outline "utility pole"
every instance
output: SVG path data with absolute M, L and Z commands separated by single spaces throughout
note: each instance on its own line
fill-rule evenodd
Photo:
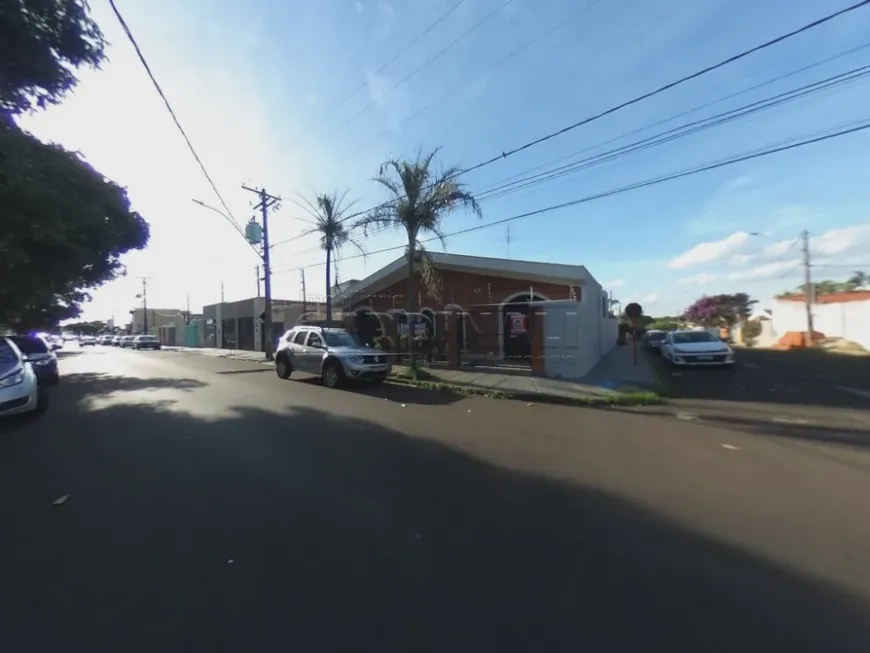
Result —
M 269 195 L 265 189 L 258 190 L 242 184 L 243 189 L 256 194 L 261 200 L 255 208 L 261 210 L 262 222 L 262 256 L 264 275 L 264 296 L 265 300 L 264 323 L 266 336 L 264 344 L 265 348 L 265 357 L 267 361 L 273 361 L 272 306 L 271 279 L 270 250 L 268 220 L 268 213 L 270 208 L 280 201 L 279 197 Z
M 307 301 L 306 286 L 305 271 L 304 267 L 301 271 L 301 281 L 302 303 L 302 311 L 304 315 L 307 311 Z
M 256 280 L 257 294 L 258 299 L 261 295 L 261 288 L 260 283 L 261 279 L 260 272 L 260 267 L 259 265 L 255 267 Z
M 805 303 L 807 322 L 807 331 L 805 337 L 805 344 L 808 349 L 813 346 L 813 333 L 814 329 L 812 308 L 815 294 L 812 284 L 811 269 L 810 239 L 808 230 L 802 231 L 802 245 L 804 276 L 804 287 Z
M 141 295 L 143 310 L 143 333 L 148 334 L 148 319 L 147 296 L 147 283 L 148 277 L 139 277 L 140 281 L 141 279 L 142 287 Z
M 222 280 L 220 285 L 221 299 L 221 304 L 225 303 L 224 288 L 224 284 Z
M 507 252 L 507 257 L 509 260 L 510 256 L 511 236 L 511 227 L 509 223 L 507 226 L 506 240 Z

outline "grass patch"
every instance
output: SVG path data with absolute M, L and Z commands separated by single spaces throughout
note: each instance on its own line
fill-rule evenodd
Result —
M 424 369 L 417 367 L 402 367 L 392 373 L 392 378 L 396 379 L 400 379 L 404 381 L 434 381 L 436 378 L 431 373 Z
M 408 375 L 404 376 L 397 374 L 388 380 L 392 383 L 409 387 L 452 393 L 464 396 L 476 396 L 494 399 L 511 399 L 529 401 L 537 403 L 591 407 L 622 406 L 645 406 L 660 405 L 664 403 L 662 398 L 657 392 L 635 388 L 627 387 L 612 395 L 577 397 L 566 397 L 546 395 L 535 393 L 510 393 L 471 386 L 434 381 L 415 380 Z

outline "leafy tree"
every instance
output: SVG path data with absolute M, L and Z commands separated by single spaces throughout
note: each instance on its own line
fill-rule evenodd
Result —
M 737 293 L 702 297 L 687 308 L 683 316 L 686 321 L 712 327 L 730 327 L 739 322 L 745 321 L 752 314 L 752 306 L 758 302 L 751 299 L 747 293 Z
M 855 290 L 870 285 L 870 274 L 860 271 L 855 271 L 853 275 L 848 280 L 846 284 L 849 290 Z
M 762 331 L 762 326 L 760 320 L 748 320 L 741 327 L 741 332 L 745 344 L 749 346 L 753 346 L 756 340 L 760 335 Z
M 64 329 L 72 332 L 84 335 L 94 335 L 106 332 L 108 328 L 107 323 L 100 321 L 92 321 L 88 322 L 83 322 L 69 323 L 63 326 Z
M 97 67 L 103 60 L 105 43 L 101 31 L 89 15 L 89 7 L 86 0 L 1 0 L 0 5 L 0 87 L 0 114 L 16 114 L 58 103 L 76 84 L 75 70 L 83 66 Z
M 363 247 L 357 243 L 353 236 L 353 226 L 349 227 L 345 215 L 355 202 L 345 203 L 347 191 L 339 197 L 337 191 L 330 194 L 318 194 L 313 203 L 300 196 L 304 203 L 302 207 L 311 215 L 313 221 L 313 228 L 307 233 L 316 233 L 320 235 L 321 248 L 326 252 L 326 315 L 327 321 L 332 321 L 332 295 L 331 268 L 334 263 L 336 281 L 338 277 L 338 260 L 332 258 L 343 246 L 349 243 L 354 245 L 361 253 L 365 254 Z
M 128 251 L 145 248 L 149 237 L 149 226 L 138 213 L 133 212 L 125 190 L 102 176 L 79 155 L 54 144 L 45 144 L 11 124 L 3 122 L 0 126 L 0 206 L 3 212 L 0 233 L 0 324 L 22 327 L 49 327 L 47 323 L 77 317 L 82 302 L 89 298 L 86 291 L 113 279 L 124 272 L 119 257 Z
M 370 227 L 399 229 L 405 232 L 408 241 L 405 253 L 407 261 L 407 284 L 406 309 L 409 314 L 409 330 L 413 334 L 415 290 L 414 286 L 415 272 L 419 273 L 429 295 L 436 297 L 440 295 L 440 282 L 433 265 L 418 240 L 423 234 L 433 234 L 444 243 L 444 236 L 441 227 L 442 220 L 450 212 L 460 208 L 472 211 L 478 217 L 483 216 L 476 200 L 457 179 L 460 174 L 459 168 L 435 169 L 433 161 L 439 149 L 426 154 L 420 153 L 414 161 L 389 160 L 382 165 L 375 181 L 387 189 L 391 200 L 374 209 L 357 223 L 367 234 Z M 411 360 L 412 367 L 415 363 L 413 354 Z

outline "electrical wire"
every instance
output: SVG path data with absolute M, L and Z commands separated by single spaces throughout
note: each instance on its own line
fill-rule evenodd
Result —
M 825 79 L 706 118 L 687 123 L 633 143 L 523 178 L 483 191 L 477 195 L 478 202 L 492 199 L 534 186 L 642 151 L 661 145 L 770 109 L 865 78 L 870 75 L 870 64 Z
M 413 39 L 410 43 L 396 53 L 392 58 L 382 65 L 375 71 L 374 76 L 378 76 L 382 73 L 413 47 L 454 13 L 464 4 L 466 0 L 459 0 L 450 8 Z M 364 81 L 349 93 L 331 109 L 327 110 L 315 127 L 321 125 L 333 114 L 361 91 L 365 89 L 368 81 Z
M 862 79 L 870 75 L 870 65 L 865 65 L 771 96 L 725 112 L 687 123 L 635 142 L 534 175 L 506 183 L 493 185 L 475 194 L 480 203 L 540 184 L 641 151 L 679 139 L 769 109 Z M 625 134 L 579 151 L 584 152 L 623 138 Z M 301 255 L 320 249 L 312 248 L 294 254 Z M 388 230 L 383 228 L 373 230 L 373 234 Z M 642 128 L 627 133 L 631 134 L 647 129 Z M 825 61 L 847 54 L 842 53 Z M 691 110 L 677 115 L 691 114 Z M 302 236 L 298 236 L 287 240 L 296 240 Z M 671 121 L 667 119 L 654 124 Z M 861 48 L 870 47 L 868 43 Z M 563 160 L 573 155 L 556 160 Z
M 465 234 L 513 222 L 517 220 L 540 215 L 671 181 L 684 178 L 705 172 L 827 141 L 853 134 L 870 129 L 870 121 L 833 128 L 837 131 L 824 130 L 813 135 L 791 139 L 778 144 L 696 167 L 623 186 L 580 198 L 548 206 L 509 217 L 444 234 L 444 238 Z M 338 258 L 339 262 L 392 251 L 404 250 L 407 246 L 403 244 L 397 246 L 389 247 L 366 253 Z M 325 261 L 313 264 L 272 272 L 277 274 L 323 266 Z M 436 236 L 417 241 L 422 244 L 441 240 Z
M 397 83 L 390 87 L 379 100 L 389 95 L 405 84 L 422 71 L 436 61 L 459 43 L 492 19 L 515 0 L 506 0 L 500 6 L 491 12 L 436 53 L 422 64 L 413 70 Z M 364 114 L 376 105 L 377 100 L 372 100 L 356 113 L 349 117 L 330 134 L 326 135 L 326 138 L 334 137 L 341 128 L 345 127 L 352 121 Z
M 690 81 L 743 59 L 829 22 L 837 18 L 864 7 L 870 4 L 870 0 L 862 0 L 854 4 L 829 14 L 779 36 L 752 47 L 683 77 L 603 111 L 578 121 L 517 147 L 458 171 L 447 179 L 454 179 L 473 171 L 481 169 L 516 154 L 568 133 L 579 127 L 590 123 L 651 98 Z M 342 221 L 347 221 L 373 211 L 393 205 L 402 198 L 397 198 L 379 204 L 369 209 L 346 216 Z M 435 185 L 431 184 L 422 190 L 427 190 Z
M 392 133 L 395 128 L 413 120 L 438 104 L 451 97 L 464 88 L 470 86 L 517 56 L 545 39 L 577 18 L 582 14 L 600 4 L 601 0 L 592 0 L 580 9 L 577 14 L 572 14 L 521 45 L 493 63 L 470 80 L 462 82 L 453 87 L 445 93 L 396 123 L 393 127 L 389 128 L 358 147 L 365 148 L 369 146 Z
M 761 82 L 696 106 L 665 118 L 626 132 L 593 145 L 527 169 L 496 182 L 490 187 L 484 188 L 480 193 L 485 193 L 495 187 L 581 154 L 615 142 L 686 116 L 776 83 L 856 53 L 870 47 L 870 41 L 861 45 L 854 47 L 780 75 L 773 77 Z
M 174 111 L 169 101 L 152 71 L 142 51 L 125 20 L 113 0 L 108 1 L 125 34 L 132 45 L 140 61 L 158 94 L 161 98 L 168 112 L 213 191 L 226 212 L 224 216 L 241 236 L 245 238 L 244 231 L 238 223 L 206 168 Z

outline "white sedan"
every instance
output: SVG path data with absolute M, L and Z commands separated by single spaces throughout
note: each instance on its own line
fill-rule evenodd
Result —
M 717 365 L 728 366 L 733 365 L 734 361 L 733 351 L 728 344 L 707 331 L 703 330 L 693 330 L 691 331 L 673 331 L 668 333 L 661 345 L 661 354 L 664 359 L 673 365 L 682 366 L 702 366 Z
M 5 338 L 0 337 L 0 417 L 4 417 L 24 413 L 29 413 L 35 416 L 41 415 L 47 408 L 47 396 L 44 391 L 39 388 L 36 375 L 30 363 L 25 360 L 21 352 L 13 342 Z

